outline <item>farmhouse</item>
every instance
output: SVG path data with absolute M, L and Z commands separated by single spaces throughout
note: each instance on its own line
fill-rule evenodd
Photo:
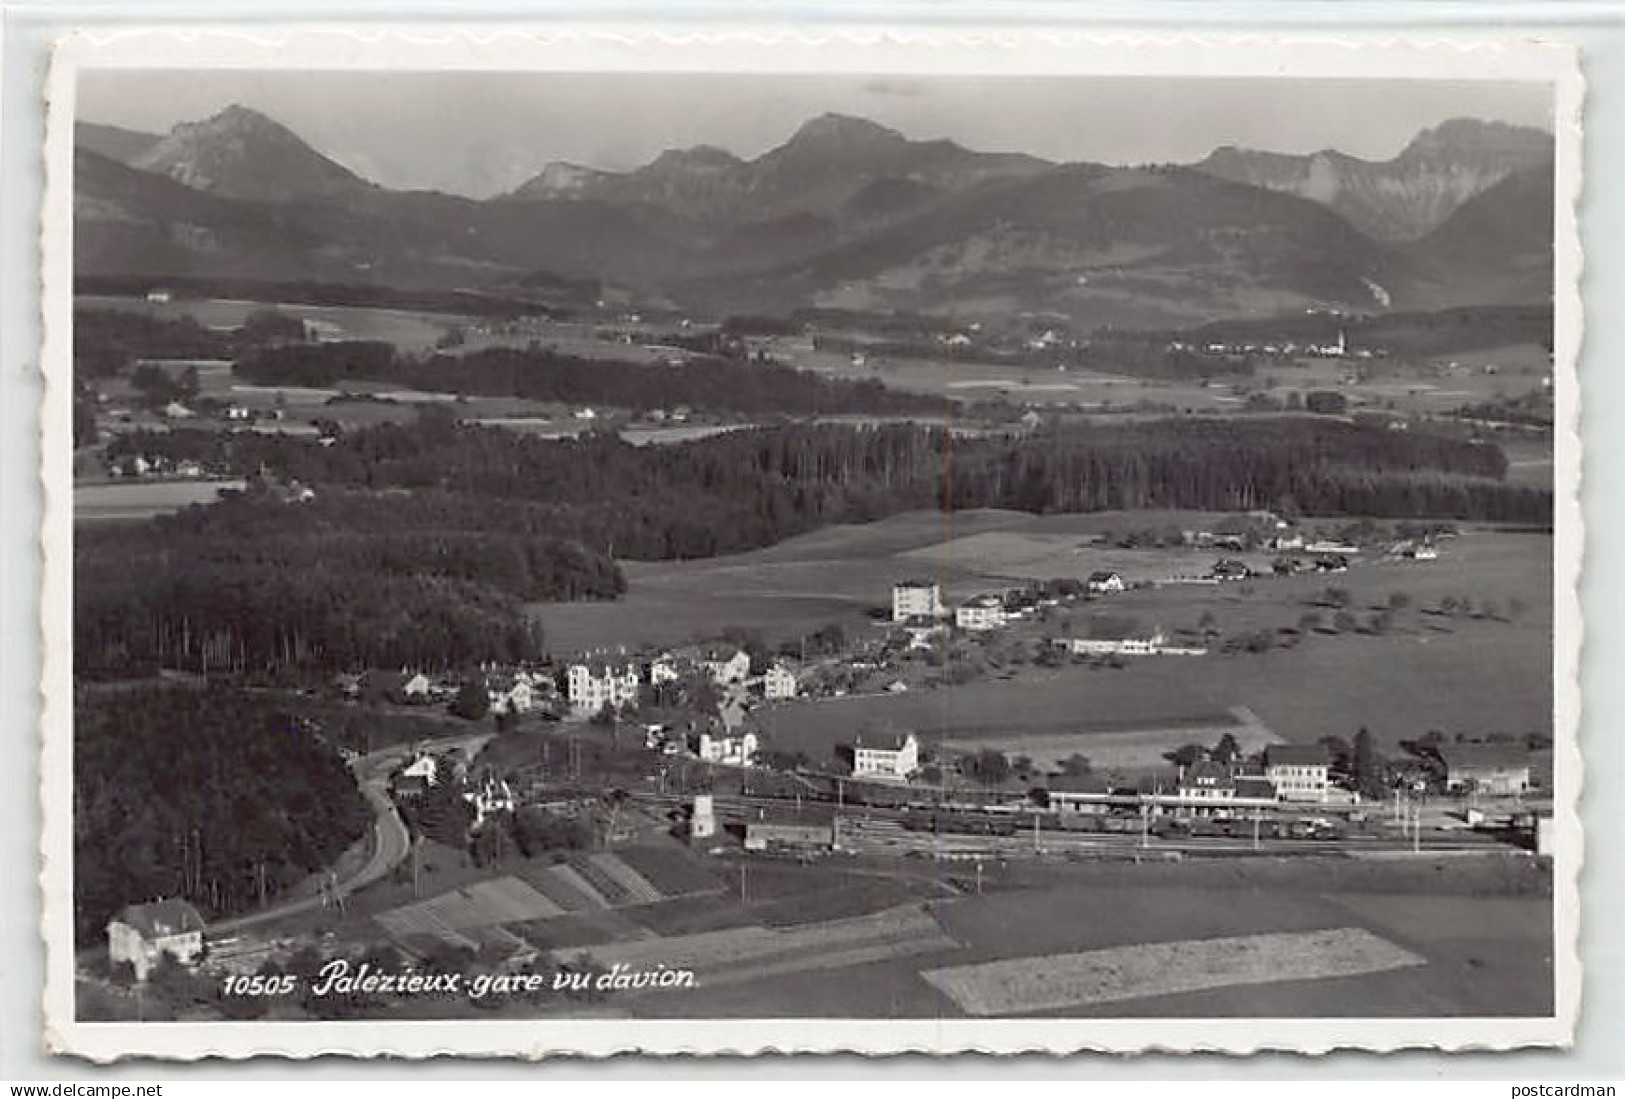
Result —
M 576 714 L 591 714 L 599 712 L 604 706 L 621 707 L 637 700 L 640 678 L 636 665 L 631 663 L 618 665 L 605 661 L 590 661 L 571 664 L 566 671 L 566 697 Z
M 419 752 L 405 768 L 395 775 L 391 783 L 391 793 L 398 798 L 412 798 L 421 796 L 440 783 L 442 776 L 440 759 L 426 752 Z
M 1056 644 L 1069 648 L 1074 655 L 1157 655 L 1165 649 L 1166 637 L 1160 628 L 1143 628 L 1134 623 L 1108 619 L 1093 619 L 1086 625 L 1085 636 L 1057 640 Z
M 1003 599 L 997 595 L 983 594 L 974 597 L 958 607 L 955 613 L 955 623 L 958 628 L 969 631 L 983 631 L 1001 629 L 1006 625 L 1006 613 Z
M 425 674 L 411 672 L 403 667 L 397 674 L 372 670 L 363 673 L 356 681 L 356 693 L 367 698 L 384 698 L 396 703 L 423 703 L 430 699 L 433 685 Z
M 940 585 L 934 581 L 918 580 L 906 580 L 893 585 L 892 622 L 902 623 L 915 618 L 937 619 L 945 615 Z
M 649 684 L 656 686 L 676 682 L 681 678 L 686 662 L 676 655 L 668 652 L 660 654 L 648 663 L 646 670 Z
M 744 732 L 736 735 L 728 733 L 719 736 L 702 730 L 695 739 L 693 745 L 695 755 L 703 761 L 728 766 L 746 766 L 752 761 L 759 747 L 758 737 L 752 732 Z
M 860 734 L 853 746 L 853 776 L 894 780 L 906 780 L 919 769 L 919 742 L 914 733 L 908 733 L 881 739 L 874 739 L 866 743 Z
M 474 828 L 481 827 L 490 816 L 499 813 L 511 813 L 515 811 L 516 801 L 513 791 L 506 781 L 488 775 L 482 784 L 463 793 L 463 800 L 473 808 L 475 815 L 473 823 Z
M 1095 571 L 1087 578 L 1087 587 L 1089 592 L 1097 594 L 1114 593 L 1119 593 L 1126 590 L 1126 585 L 1121 575 L 1114 571 Z
M 486 686 L 491 712 L 495 714 L 522 714 L 530 712 L 536 705 L 536 692 L 528 675 L 522 674 L 511 676 L 497 675 L 486 678 Z
M 1522 794 L 1532 788 L 1530 754 L 1521 747 L 1506 745 L 1457 745 L 1442 748 L 1441 753 L 1447 768 L 1446 786 L 1449 791 L 1500 795 Z
M 1329 774 L 1330 766 L 1325 751 L 1318 745 L 1272 745 L 1265 752 L 1265 776 L 1274 786 L 1280 801 L 1323 803 L 1329 801 L 1330 781 Z
M 109 923 L 106 929 L 110 964 L 129 963 L 138 981 L 144 981 L 165 954 L 182 965 L 189 965 L 197 961 L 203 950 L 204 921 L 194 907 L 184 900 L 172 898 L 145 904 L 125 906 Z
M 733 646 L 709 646 L 700 651 L 699 661 L 717 685 L 724 686 L 743 683 L 750 673 L 750 656 L 743 650 Z
M 773 700 L 791 699 L 797 695 L 798 683 L 795 673 L 786 665 L 781 662 L 776 662 L 767 669 L 762 678 L 762 691 L 764 699 Z

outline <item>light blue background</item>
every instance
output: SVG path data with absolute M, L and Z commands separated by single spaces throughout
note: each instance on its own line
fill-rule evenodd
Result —
M 1625 1080 L 1625 827 L 1625 755 L 1613 744 L 1614 724 L 1625 712 L 1625 549 L 1625 438 L 1611 418 L 1625 413 L 1625 333 L 1617 322 L 1625 288 L 1625 2 L 1261 2 L 872 3 L 716 4 L 411 3 L 406 0 L 224 2 L 22 3 L 0 0 L 0 292 L 0 777 L 0 1080 L 60 1079 L 353 1078 L 593 1078 L 759 1077 L 897 1078 L 952 1074 L 956 1078 L 1200 1079 L 1322 1077 L 1412 1079 Z M 1317 1061 L 1297 1057 L 960 1058 L 951 1066 L 915 1057 L 878 1061 L 853 1058 L 654 1061 L 623 1058 L 609 1063 L 358 1063 L 336 1060 L 178 1066 L 141 1061 L 102 1069 L 40 1055 L 42 956 L 38 927 L 38 593 L 40 585 L 38 459 L 38 243 L 44 84 L 50 39 L 80 25 L 121 23 L 286 22 L 335 16 L 350 22 L 388 22 L 408 18 L 468 21 L 539 21 L 585 16 L 597 22 L 654 18 L 702 25 L 749 18 L 803 22 L 1067 23 L 1087 28 L 1130 23 L 1173 29 L 1335 30 L 1338 26 L 1442 32 L 1455 28 L 1557 37 L 1581 44 L 1587 87 L 1585 180 L 1580 223 L 1586 252 L 1583 288 L 1589 315 L 1582 360 L 1586 561 L 1582 593 L 1588 626 L 1583 659 L 1586 857 L 1583 922 L 1584 1005 L 1577 1049 L 1571 1052 L 1464 1056 L 1343 1054 Z

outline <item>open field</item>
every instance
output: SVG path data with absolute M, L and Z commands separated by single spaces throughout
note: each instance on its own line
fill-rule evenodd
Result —
M 1022 1014 L 1138 999 L 1153 996 L 1269 983 L 1353 976 L 1425 964 L 1423 959 L 1357 927 L 1157 943 L 971 965 L 924 972 L 923 977 L 950 997 L 967 1014 L 978 1016 Z
M 1245 401 L 1245 392 L 1263 392 L 1280 401 L 1316 389 L 1342 391 L 1356 408 L 1374 408 L 1421 415 L 1438 414 L 1468 404 L 1521 395 L 1537 387 L 1550 368 L 1544 348 L 1525 344 L 1452 355 L 1420 362 L 1397 359 L 1349 360 L 1311 358 L 1261 361 L 1254 375 L 1223 376 L 1212 382 L 1154 379 L 1077 369 L 1068 370 L 944 359 L 897 359 L 870 357 L 859 366 L 847 354 L 813 350 L 809 338 L 785 337 L 768 342 L 769 351 L 792 366 L 835 377 L 878 380 L 890 387 L 969 401 L 1003 398 L 1030 405 L 1070 405 L 1093 411 L 1122 411 L 1145 401 L 1192 413 L 1236 411 Z M 1351 364 L 1365 372 L 1359 381 L 1347 379 Z
M 1026 756 L 1038 767 L 1052 772 L 1059 769 L 1062 761 L 1080 752 L 1086 755 L 1096 769 L 1113 771 L 1166 770 L 1165 752 L 1188 743 L 1211 745 L 1229 734 L 1244 755 L 1257 752 L 1282 740 L 1244 708 L 1238 707 L 1228 720 L 1203 721 L 1194 720 L 1186 724 L 1125 730 L 1098 729 L 1048 735 L 1025 728 L 1014 734 L 950 735 L 939 742 L 941 747 L 964 753 L 993 748 L 1011 758 Z
M 1172 632 L 1196 629 L 1208 614 L 1222 638 L 1299 628 L 1304 615 L 1318 615 L 1321 625 L 1291 647 L 1234 656 L 1129 658 L 1122 669 L 1022 669 L 1016 678 L 888 695 L 791 702 L 758 711 L 774 746 L 822 757 L 869 725 L 909 726 L 937 739 L 1039 738 L 1044 753 L 1062 749 L 1055 736 L 1079 734 L 1078 750 L 1091 756 L 1090 736 L 1229 723 L 1232 709 L 1247 706 L 1278 738 L 1310 743 L 1326 735 L 1351 737 L 1363 726 L 1387 744 L 1433 730 L 1472 737 L 1551 730 L 1551 536 L 1465 526 L 1462 536 L 1442 542 L 1440 559 L 1421 563 L 1360 554 L 1345 574 L 1260 578 L 1240 584 L 1163 586 L 1114 595 L 1055 612 L 1048 621 L 1018 628 L 1032 635 L 1078 634 L 1095 614 L 1125 618 Z M 942 581 L 949 602 L 1026 577 L 1082 576 L 1111 567 L 1131 577 L 1164 577 L 1191 564 L 1209 566 L 1221 551 L 1127 550 L 1082 545 L 1085 535 L 1110 531 L 1209 528 L 1218 516 L 1179 512 L 1044 516 L 990 510 L 963 514 L 914 513 L 868 525 L 832 528 L 751 553 L 697 562 L 628 563 L 629 593 L 622 602 L 535 607 L 556 653 L 608 645 L 673 644 L 732 625 L 759 628 L 772 644 L 837 621 L 854 637 L 868 634 L 896 579 L 926 574 Z M 1332 629 L 1336 609 L 1323 603 L 1327 588 L 1341 589 L 1361 627 L 1398 593 L 1404 601 L 1382 634 Z M 1446 598 L 1466 598 L 1495 617 L 1429 614 Z
M 1124 549 L 1086 544 L 1073 534 L 1035 530 L 995 531 L 965 536 L 902 554 L 928 572 L 943 568 L 971 571 L 983 577 L 1017 583 L 1028 580 L 1041 581 L 1056 577 L 1085 578 L 1092 571 L 1118 571 L 1127 583 L 1147 582 L 1162 583 L 1176 577 L 1203 575 L 1220 556 L 1243 561 L 1256 571 L 1268 571 L 1272 555 L 1267 553 L 1242 553 L 1204 548 Z
M 870 628 L 870 611 L 889 610 L 891 583 L 927 574 L 943 582 L 945 599 L 958 600 L 977 593 L 998 577 L 974 561 L 933 563 L 910 556 L 909 552 L 989 532 L 1034 530 L 1045 535 L 1161 526 L 1200 514 L 1163 512 L 1040 517 L 1026 513 L 991 509 L 954 513 L 910 512 L 868 524 L 831 526 L 758 551 L 687 562 L 622 562 L 630 590 L 617 602 L 532 605 L 555 651 L 568 652 L 610 646 L 673 645 L 732 626 L 760 629 L 768 640 L 791 640 L 834 621 L 851 632 Z M 1079 554 L 1071 559 L 1071 571 L 1053 574 L 1083 576 L 1099 567 L 1093 554 Z
M 133 312 L 170 320 L 190 316 L 209 328 L 239 328 L 249 315 L 268 308 L 321 325 L 324 338 L 332 339 L 389 341 L 406 350 L 420 351 L 432 348 L 450 326 L 467 323 L 468 318 L 454 315 L 372 307 L 324 306 L 290 303 L 272 303 L 227 299 L 177 299 L 167 303 L 150 303 L 145 298 L 83 295 L 75 296 L 75 307 Z
M 760 712 L 768 742 L 776 749 L 805 752 L 815 760 L 833 757 L 837 746 L 865 730 L 889 728 L 915 730 L 927 744 L 948 741 L 964 746 L 998 743 L 1013 749 L 1030 736 L 1037 739 L 1031 751 L 1022 743 L 1020 754 L 1064 757 L 1078 751 L 1095 760 L 1098 747 L 1114 745 L 1139 759 L 1165 737 L 1173 739 L 1163 750 L 1202 736 L 1244 731 L 1226 708 L 1213 706 L 1202 694 L 1181 689 L 1176 682 L 1156 692 L 1115 690 L 1118 672 L 1066 668 L 1028 673 L 1018 680 L 986 679 L 959 686 L 924 691 L 786 703 Z
M 1527 860 L 1497 857 L 1445 862 L 1422 860 L 1373 868 L 1340 860 L 1249 860 L 1172 865 L 1090 864 L 987 868 L 987 893 L 934 902 L 927 907 L 950 945 L 920 956 L 873 955 L 865 961 L 862 981 L 837 969 L 804 969 L 797 974 L 796 1012 L 809 1017 L 941 1018 L 979 1007 L 1005 1012 L 1075 1016 L 1277 1016 L 1538 1015 L 1551 1011 L 1550 890 L 1523 890 L 1510 880 L 1545 873 Z M 638 1005 L 637 1013 L 662 1015 L 682 1010 L 733 1018 L 785 1009 L 776 970 L 730 969 L 716 982 L 698 965 L 699 986 L 679 1005 L 652 998 Z M 926 973 L 941 972 L 1043 975 L 1043 981 L 1027 980 L 1017 1000 L 983 1000 L 989 989 L 967 987 L 964 1003 L 935 986 Z M 636 946 L 637 951 L 659 953 L 659 939 Z M 973 888 L 963 872 L 952 875 L 961 889 Z
M 127 520 L 144 520 L 178 511 L 192 504 L 210 503 L 218 499 L 222 491 L 244 489 L 244 481 L 150 480 L 134 480 L 117 482 L 75 483 L 73 494 L 75 523 Z

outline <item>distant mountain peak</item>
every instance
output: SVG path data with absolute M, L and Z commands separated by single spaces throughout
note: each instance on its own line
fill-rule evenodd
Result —
M 1551 135 L 1539 129 L 1502 122 L 1461 117 L 1447 120 L 1420 132 L 1409 144 L 1401 156 L 1424 154 L 1463 155 L 1512 155 L 1548 152 L 1554 142 Z
M 846 144 L 892 144 L 905 143 L 909 140 L 900 132 L 863 118 L 831 112 L 827 112 L 809 120 L 799 127 L 788 143 L 792 145 L 841 143 Z
M 1417 240 L 1440 225 L 1465 202 L 1513 173 L 1551 160 L 1553 137 L 1538 129 L 1496 121 L 1456 117 L 1421 132 L 1398 155 L 1386 160 L 1366 160 L 1331 148 L 1307 155 L 1261 152 L 1227 145 L 1218 148 L 1196 167 L 1209 174 L 1307 198 L 1331 207 L 1373 238 L 1390 241 Z
M 176 124 L 167 135 L 131 162 L 137 167 L 165 175 L 196 189 L 230 197 L 280 200 L 296 196 L 373 188 L 371 184 L 314 149 L 292 130 L 263 113 L 240 104 L 232 104 L 206 119 Z
M 711 170 L 733 168 L 744 162 L 732 153 L 717 146 L 702 144 L 687 148 L 665 150 L 648 167 L 652 169 L 661 168 L 702 169 Z

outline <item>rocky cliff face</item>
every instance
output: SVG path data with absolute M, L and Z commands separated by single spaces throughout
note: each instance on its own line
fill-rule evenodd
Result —
M 1366 161 L 1330 149 L 1302 157 L 1226 147 L 1217 150 L 1196 167 L 1213 175 L 1280 192 L 1293 194 L 1331 207 L 1364 232 L 1378 240 L 1394 242 L 1417 240 L 1432 231 L 1469 200 L 1515 173 L 1549 162 L 1553 154 L 1553 138 L 1540 130 L 1458 118 L 1422 133 L 1391 161 Z
M 283 125 L 253 110 L 234 105 L 203 121 L 178 124 L 169 134 L 130 161 L 133 167 L 168 177 L 194 189 L 222 197 L 278 201 L 292 198 L 362 192 L 375 186 L 316 151 Z

